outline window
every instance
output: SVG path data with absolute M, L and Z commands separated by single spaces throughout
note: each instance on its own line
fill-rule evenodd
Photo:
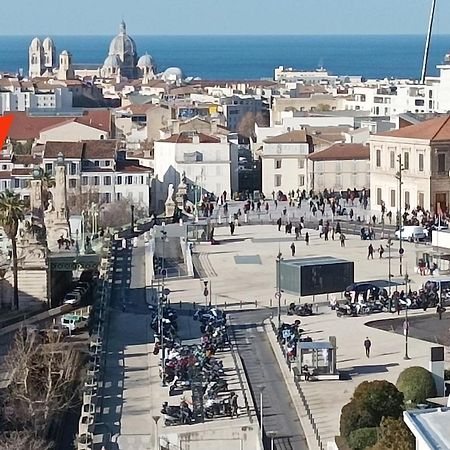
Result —
M 382 190 L 381 188 L 377 188 L 376 193 L 376 197 L 377 205 L 381 205 L 382 203 Z
M 105 203 L 110 203 L 111 201 L 111 194 L 109 193 L 105 193 L 104 195 L 104 199 Z
M 116 193 L 116 200 L 119 201 L 121 200 L 122 194 L 120 193 Z
M 126 179 L 126 184 L 133 184 L 133 177 L 131 176 L 127 176 Z
M 111 161 L 109 160 L 105 160 L 105 167 L 109 167 L 111 165 Z
M 142 186 L 144 183 L 144 176 L 140 176 L 139 179 L 140 180 L 139 182 Z M 220 175 L 222 175 L 222 171 L 220 169 Z
M 403 167 L 405 170 L 409 170 L 409 152 L 405 152 L 403 156 Z
M 99 160 L 95 160 L 94 162 L 94 166 L 99 167 L 100 165 L 100 161 Z
M 116 181 L 117 184 L 120 185 L 122 184 L 122 176 L 117 176 Z
M 304 175 L 299 175 L 298 178 L 298 185 L 300 186 L 304 186 L 305 182 L 305 178 Z
M 437 158 L 438 172 L 440 173 L 444 173 L 446 170 L 445 157 L 445 153 L 438 153 Z
M 5 164 L 2 165 L 2 170 L 4 171 L 8 169 L 8 166 Z
M 418 156 L 418 167 L 419 171 L 424 171 L 424 154 L 420 153 Z
M 299 159 L 298 162 L 298 168 L 300 169 L 304 169 L 305 165 L 305 160 L 303 159 Z
M 281 185 L 281 175 L 275 175 L 274 179 L 274 183 L 275 187 L 280 187 Z
M 405 206 L 410 206 L 410 193 L 409 191 L 405 191 L 404 194 L 404 202 Z
M 381 167 L 381 151 L 382 150 L 378 149 L 376 151 L 376 167 Z
M 81 181 L 83 186 L 87 186 L 88 184 L 88 178 L 87 176 L 83 176 Z
M 393 169 L 395 168 L 395 153 L 394 151 L 390 151 L 390 168 Z
M 103 184 L 105 185 L 109 185 L 107 186 L 111 185 L 111 176 L 105 176 L 103 180 L 104 181 Z
M 391 190 L 390 193 L 390 205 L 391 207 L 395 207 L 396 201 L 396 192 L 395 190 Z
M 16 188 L 20 188 L 20 180 L 18 179 L 14 179 L 14 187 Z
M 69 174 L 72 175 L 76 175 L 77 171 L 77 164 L 72 162 L 71 164 L 70 162 L 69 170 Z
M 95 177 L 91 177 L 93 178 L 93 182 L 92 184 L 96 186 L 100 185 L 100 177 L 96 176 L 93 176 Z
M 76 188 L 77 186 L 77 180 L 75 179 L 69 179 L 69 188 Z
M 418 194 L 418 202 L 419 206 L 423 208 L 424 206 L 424 193 L 420 192 Z
M 281 169 L 282 161 L 281 159 L 277 159 L 274 161 L 274 165 L 275 169 Z
M 48 173 L 53 173 L 53 164 L 51 163 L 46 163 L 45 166 L 45 172 Z

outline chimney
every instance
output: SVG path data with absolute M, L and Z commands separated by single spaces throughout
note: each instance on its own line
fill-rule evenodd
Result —
M 200 139 L 198 134 L 196 133 L 192 135 L 192 143 L 194 144 L 198 144 L 200 143 Z

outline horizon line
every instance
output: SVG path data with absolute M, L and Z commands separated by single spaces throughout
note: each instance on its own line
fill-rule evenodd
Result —
M 381 37 L 403 36 L 407 37 L 412 36 L 423 36 L 423 33 L 394 33 L 390 34 L 386 33 L 330 33 L 316 34 L 312 33 L 306 34 L 277 34 L 258 34 L 256 33 L 244 34 L 233 33 L 223 34 L 147 34 L 131 33 L 130 36 L 147 37 L 263 37 L 261 36 L 268 37 L 362 37 L 360 36 L 368 37 L 372 36 Z M 112 34 L 74 34 L 76 33 L 60 34 L 57 33 L 53 36 L 64 37 L 105 37 L 116 36 Z M 49 33 L 42 33 L 12 34 L 0 34 L 0 37 L 26 37 L 50 34 Z M 450 36 L 450 33 L 436 33 L 432 36 Z

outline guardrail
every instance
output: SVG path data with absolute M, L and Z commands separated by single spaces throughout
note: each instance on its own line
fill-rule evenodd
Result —
M 282 344 L 278 338 L 278 331 L 276 326 L 272 320 L 271 321 L 272 329 L 275 334 L 276 338 L 284 357 L 289 369 L 293 374 L 294 378 L 294 382 L 298 392 L 308 418 L 313 430 L 317 443 L 320 450 L 325 450 L 325 446 L 322 440 L 316 423 L 312 414 L 308 403 L 303 391 L 300 381 L 301 376 L 297 367 L 296 366 L 292 367 L 291 361 L 287 358 L 285 350 Z

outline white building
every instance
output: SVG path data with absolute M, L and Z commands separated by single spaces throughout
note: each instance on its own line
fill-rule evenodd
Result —
M 339 191 L 356 188 L 358 191 L 364 188 L 368 189 L 370 185 L 370 150 L 368 146 L 361 144 L 354 144 L 344 143 L 342 144 L 335 144 L 323 150 L 312 153 L 308 156 L 310 173 L 311 189 L 317 192 L 325 189 Z
M 403 414 L 404 421 L 414 436 L 416 443 L 416 450 L 442 450 L 450 448 L 450 407 L 428 409 L 405 411 Z
M 406 204 L 413 208 L 419 205 L 427 210 L 436 210 L 439 203 L 443 211 L 448 210 L 450 195 L 450 116 L 443 116 L 393 131 L 371 136 L 370 141 L 370 180 L 372 203 L 372 208 L 379 208 L 383 200 L 387 209 L 395 212 L 400 205 L 402 211 Z M 403 164 L 402 176 L 401 203 L 399 204 L 399 183 L 396 176 L 399 170 L 399 156 Z
M 263 144 L 262 161 L 262 189 L 264 194 L 268 196 L 273 192 L 281 191 L 284 193 L 299 189 L 307 189 L 309 184 L 308 179 L 308 161 L 307 156 L 313 151 L 312 140 L 304 130 L 295 130 L 265 139 Z
M 154 187 L 155 205 L 158 211 L 163 210 L 169 184 L 173 184 L 176 189 L 184 172 L 188 184 L 200 186 L 203 192 L 208 192 L 219 195 L 225 191 L 229 194 L 238 191 L 238 155 L 237 146 L 228 142 L 226 136 L 217 137 L 197 132 L 182 132 L 165 139 L 156 141 L 154 145 Z

